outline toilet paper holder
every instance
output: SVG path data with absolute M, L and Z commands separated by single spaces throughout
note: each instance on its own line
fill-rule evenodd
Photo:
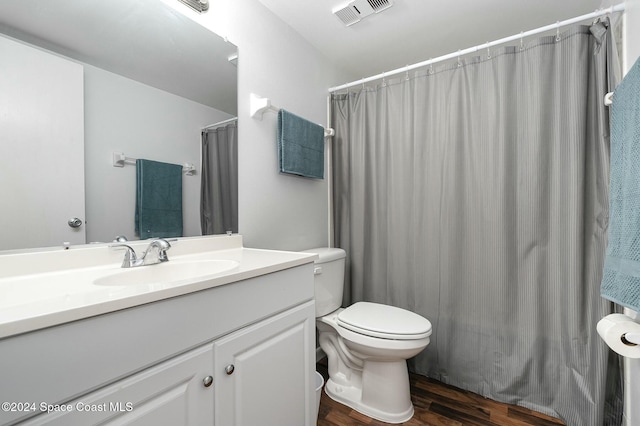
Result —
M 621 356 L 629 358 L 640 359 L 640 322 L 636 322 L 634 318 L 621 313 L 614 313 L 606 316 L 599 320 L 596 327 L 598 333 L 609 348 Z
M 635 346 L 640 345 L 640 333 L 633 333 L 629 332 L 624 334 L 621 337 L 621 341 L 626 345 L 631 346 Z

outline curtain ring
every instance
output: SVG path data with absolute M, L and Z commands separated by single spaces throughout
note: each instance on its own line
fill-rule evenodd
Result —
M 431 57 L 429 60 L 429 73 L 430 75 L 434 74 L 433 63 L 433 61 Z
M 555 41 L 558 42 L 561 40 L 560 33 L 560 23 L 558 20 L 556 24 L 557 25 L 556 36 Z
M 409 65 L 407 64 L 405 71 L 405 80 L 408 81 L 410 80 L 409 71 Z
M 491 55 L 490 46 L 489 42 L 487 40 L 487 59 L 491 59 Z
M 458 50 L 458 53 L 457 66 L 460 67 L 462 66 L 461 59 L 461 54 L 460 56 L 461 50 Z
M 385 87 L 387 86 L 385 77 L 385 73 L 383 71 L 382 76 L 382 82 L 381 87 Z
M 601 18 L 600 16 L 596 16 L 593 20 L 591 24 L 592 25 L 596 25 L 599 21 L 600 23 Z M 598 8 L 593 12 L 597 15 L 599 15 L 599 13 L 604 9 Z M 556 34 L 556 38 L 557 40 L 557 36 Z
M 521 30 L 520 37 L 520 51 L 523 51 L 524 50 L 523 33 Z

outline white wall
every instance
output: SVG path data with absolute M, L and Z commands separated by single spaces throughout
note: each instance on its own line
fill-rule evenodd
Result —
M 628 426 L 636 425 L 640 420 L 640 405 L 637 404 L 637 400 L 640 395 L 640 360 L 627 358 L 623 358 L 624 382 L 624 408 L 623 425 Z M 623 71 L 625 74 L 640 56 L 640 45 L 637 40 L 640 40 L 640 0 L 625 0 L 624 34 L 623 36 L 624 42 L 623 49 Z M 640 322 L 639 314 L 625 308 L 625 313 Z
M 134 233 L 135 189 L 135 165 L 126 165 L 122 168 L 113 167 L 112 151 L 122 152 L 129 157 L 181 164 L 187 162 L 200 168 L 200 129 L 205 126 L 229 118 L 229 114 L 143 84 L 89 65 L 85 65 L 85 146 L 86 224 L 87 242 L 101 241 L 106 242 L 112 241 L 116 235 L 125 235 L 130 239 L 138 239 Z M 200 196 L 200 176 L 199 171 L 193 176 L 183 176 L 183 232 L 185 236 L 201 235 L 199 210 Z
M 625 42 L 623 55 L 624 57 L 624 71 L 626 72 L 635 62 L 640 56 L 640 0 L 625 0 L 625 14 L 624 37 Z
M 210 11 L 200 16 L 179 5 L 185 13 L 238 46 L 239 54 L 238 68 L 239 166 L 239 229 L 247 247 L 299 250 L 328 244 L 328 217 L 327 180 L 314 180 L 278 174 L 276 139 L 276 115 L 268 112 L 261 121 L 249 116 L 249 93 L 270 98 L 273 104 L 320 124 L 326 125 L 327 117 L 326 107 L 328 88 L 339 82 L 353 79 L 331 63 L 295 32 L 256 0 L 218 0 L 210 2 Z

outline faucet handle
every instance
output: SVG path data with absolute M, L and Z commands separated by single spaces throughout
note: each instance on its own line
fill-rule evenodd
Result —
M 163 238 L 158 238 L 151 242 L 152 243 L 156 242 L 159 249 L 162 250 L 167 250 L 171 248 L 171 243 L 170 245 L 169 241 L 176 241 L 176 239 L 172 240 L 168 240 Z
M 167 262 L 169 260 L 166 251 L 172 247 L 168 240 L 161 238 L 156 238 L 150 242 L 148 247 L 142 255 L 142 262 L 147 265 L 152 264 L 163 262 Z M 151 260 L 147 260 L 147 255 L 152 252 L 156 253 L 156 258 Z
M 126 244 L 120 243 L 115 244 L 111 244 L 107 247 L 119 249 L 117 248 L 122 248 L 126 249 L 126 251 L 122 265 L 122 268 L 128 268 L 134 265 L 137 260 L 137 257 L 134 249 L 130 246 Z
M 171 245 L 168 240 L 160 238 L 156 240 L 158 245 L 158 260 L 161 262 L 165 262 L 169 260 L 166 251 L 171 248 Z

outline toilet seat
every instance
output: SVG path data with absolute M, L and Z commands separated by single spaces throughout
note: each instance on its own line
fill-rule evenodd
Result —
M 423 317 L 407 310 L 391 306 L 368 302 L 358 302 L 341 311 L 337 316 L 337 325 L 357 333 L 372 337 L 394 340 L 414 340 L 426 338 L 431 335 L 432 329 L 431 323 Z

